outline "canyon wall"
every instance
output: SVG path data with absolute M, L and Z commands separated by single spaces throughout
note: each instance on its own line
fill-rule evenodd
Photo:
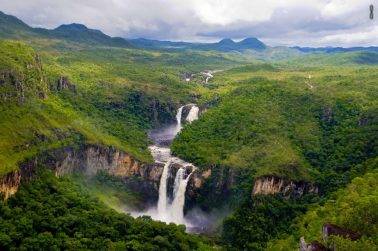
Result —
M 299 197 L 306 193 L 318 193 L 318 190 L 316 186 L 310 183 L 306 182 L 297 182 L 291 181 L 286 179 L 273 176 L 266 176 L 264 177 L 260 177 L 256 179 L 253 188 L 252 195 L 273 195 L 279 193 L 285 195 L 283 196 L 288 196 Z
M 0 193 L 3 194 L 3 198 L 7 199 L 16 193 L 20 184 L 24 180 L 29 180 L 33 175 L 33 171 L 36 167 L 38 163 L 54 171 L 55 175 L 59 177 L 64 175 L 76 173 L 81 173 L 87 176 L 94 176 L 99 171 L 104 171 L 111 175 L 121 178 L 128 187 L 135 191 L 140 192 L 152 200 L 157 200 L 160 180 L 163 170 L 163 164 L 156 163 L 152 164 L 143 163 L 137 160 L 129 154 L 112 147 L 93 145 L 86 145 L 78 148 L 68 147 L 58 149 L 41 154 L 30 161 L 21 164 L 19 170 L 11 172 L 0 178 Z M 203 173 L 195 172 L 189 182 L 189 197 L 195 197 L 205 181 L 211 174 L 210 169 Z M 172 165 L 169 176 L 169 190 L 173 189 L 174 178 L 177 171 L 181 165 Z

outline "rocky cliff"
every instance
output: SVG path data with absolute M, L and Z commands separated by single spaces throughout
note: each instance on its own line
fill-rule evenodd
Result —
M 19 170 L 11 172 L 0 178 L 0 192 L 3 196 L 6 199 L 16 193 L 20 184 L 23 180 L 27 180 L 33 177 L 33 172 L 38 163 L 47 167 L 53 170 L 57 176 L 79 172 L 89 176 L 93 176 L 100 170 L 121 178 L 126 182 L 130 181 L 133 187 L 138 188 L 141 182 L 144 182 L 141 186 L 146 191 L 157 191 L 163 167 L 158 165 L 153 165 L 142 163 L 137 160 L 128 154 L 115 148 L 95 145 L 88 145 L 77 148 L 67 147 L 44 153 L 39 155 L 32 160 L 21 164 Z
M 317 193 L 318 191 L 317 187 L 310 183 L 304 182 L 296 182 L 281 178 L 272 176 L 267 176 L 263 177 L 260 177 L 256 179 L 252 193 L 252 195 L 271 195 L 280 193 L 286 196 L 300 197 L 305 193 Z
M 150 202 L 157 201 L 160 179 L 162 174 L 164 165 L 159 163 L 149 164 L 143 163 L 137 160 L 129 154 L 112 147 L 101 146 L 97 145 L 85 145 L 77 148 L 67 147 L 58 149 L 41 154 L 36 157 L 32 160 L 24 163 L 20 166 L 19 170 L 9 173 L 0 179 L 0 193 L 3 194 L 3 198 L 7 199 L 16 193 L 21 182 L 28 180 L 33 177 L 33 173 L 38 163 L 49 168 L 54 171 L 56 176 L 62 176 L 68 174 L 81 173 L 87 176 L 94 176 L 97 172 L 102 171 L 106 172 L 111 175 L 121 178 L 124 182 L 126 186 L 133 190 L 142 193 Z M 201 190 L 205 185 L 213 187 L 205 191 L 215 190 L 211 196 L 218 196 L 218 193 L 224 193 L 230 185 L 229 175 L 224 172 L 220 172 L 212 177 L 212 169 L 208 169 L 200 172 L 199 170 L 194 171 L 189 181 L 186 196 L 189 205 L 194 204 L 199 196 L 204 196 Z M 170 166 L 170 171 L 168 183 L 169 194 L 173 194 L 173 188 L 176 171 L 182 167 L 178 164 Z M 187 169 L 188 174 L 194 170 Z M 211 182 L 206 182 L 211 179 Z
M 21 176 L 19 171 L 13 171 L 0 178 L 0 195 L 1 193 L 3 199 L 6 200 L 11 196 L 15 194 L 17 191 L 21 181 Z
M 6 200 L 17 192 L 22 180 L 26 181 L 30 179 L 37 163 L 36 160 L 32 160 L 26 162 L 21 165 L 19 170 L 12 171 L 5 175 L 1 177 L 0 178 L 0 197 L 4 200 Z

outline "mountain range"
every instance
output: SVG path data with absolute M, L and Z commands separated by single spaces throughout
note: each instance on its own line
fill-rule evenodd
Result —
M 258 39 L 252 37 L 246 38 L 238 42 L 236 42 L 229 38 L 225 38 L 216 43 L 196 43 L 186 42 L 164 41 L 142 38 L 129 39 L 118 37 L 112 37 L 99 30 L 89 28 L 82 24 L 75 23 L 69 24 L 64 24 L 54 29 L 36 28 L 31 27 L 16 17 L 4 13 L 0 11 L 0 38 L 12 39 L 13 38 L 38 37 L 53 38 L 94 45 L 151 49 L 186 50 L 190 49 L 197 50 L 210 50 L 224 52 L 236 51 L 241 52 L 248 50 L 259 51 L 263 51 L 270 47 L 266 45 Z M 331 53 L 342 52 L 359 51 L 378 52 L 378 47 L 374 46 L 368 47 L 353 47 L 349 48 L 337 47 L 323 47 L 319 48 L 294 46 L 289 48 L 302 53 Z

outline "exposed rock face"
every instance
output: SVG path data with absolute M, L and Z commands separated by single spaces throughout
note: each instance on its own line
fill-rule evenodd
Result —
M 129 154 L 112 147 L 108 147 L 95 145 L 87 145 L 79 148 L 68 147 L 54 150 L 41 154 L 32 160 L 21 165 L 18 171 L 11 172 L 0 179 L 0 192 L 6 200 L 16 193 L 21 182 L 32 178 L 37 162 L 49 168 L 54 171 L 56 176 L 61 176 L 74 173 L 82 173 L 88 176 L 93 176 L 100 171 L 104 171 L 111 175 L 121 178 L 129 188 L 142 194 L 151 202 L 157 200 L 160 180 L 163 170 L 164 164 L 155 163 L 151 164 L 141 163 Z M 203 172 L 194 171 L 188 183 L 187 196 L 187 200 L 194 201 L 207 180 L 211 178 L 212 170 L 209 169 Z M 214 195 L 224 192 L 231 181 L 225 173 L 219 172 L 216 180 L 213 184 L 215 190 Z M 174 180 L 178 169 L 182 167 L 178 164 L 173 164 L 170 168 L 168 183 L 168 192 L 171 196 L 173 193 Z M 187 175 L 194 170 L 186 167 Z
M 142 181 L 150 182 L 154 189 L 157 190 L 163 168 L 161 165 L 151 165 L 143 163 L 137 160 L 129 154 L 114 148 L 94 145 L 87 145 L 80 149 L 66 148 L 57 150 L 45 156 L 45 160 L 43 162 L 52 169 L 53 169 L 58 177 L 67 174 L 71 174 L 75 172 L 81 172 L 89 176 L 93 176 L 99 171 L 104 171 L 110 174 L 124 179 L 125 180 L 133 178 L 141 178 Z
M 223 204 L 231 194 L 231 189 L 235 184 L 236 170 L 234 169 L 221 166 L 213 166 L 208 169 L 202 171 L 196 170 L 192 175 L 187 186 L 185 207 L 186 209 L 190 208 L 194 206 L 200 206 L 204 210 L 210 210 L 213 205 L 223 205 Z
M 54 170 L 56 175 L 59 176 L 76 172 L 81 172 L 89 176 L 93 176 L 100 170 L 121 178 L 126 182 L 130 181 L 130 185 L 137 190 L 140 188 L 153 197 L 156 190 L 157 194 L 160 177 L 162 173 L 163 167 L 159 165 L 151 165 L 142 163 L 136 160 L 130 155 L 124 152 L 111 147 L 98 146 L 94 145 L 88 145 L 78 149 L 68 147 L 42 154 L 37 157 L 33 160 L 25 163 L 20 166 L 19 170 L 10 173 L 0 178 L 0 192 L 6 200 L 17 192 L 19 185 L 22 180 L 28 180 L 33 176 L 33 172 L 36 166 L 37 161 L 42 164 Z
M 36 161 L 32 160 L 24 163 L 21 165 L 19 170 L 16 170 L 9 173 L 0 178 L 0 198 L 2 197 L 3 200 L 6 200 L 17 192 L 22 180 L 29 180 L 32 175 L 33 171 L 34 170 L 36 165 Z
M 304 237 L 301 237 L 300 240 L 299 246 L 300 246 L 299 250 L 302 251 L 325 251 L 330 250 L 327 248 L 322 244 L 317 241 L 314 241 L 308 244 L 305 241 Z
M 329 236 L 334 235 L 341 236 L 339 237 L 347 238 L 353 241 L 355 241 L 361 238 L 361 236 L 359 233 L 340 227 L 336 225 L 327 223 L 323 225 L 323 230 L 322 228 L 324 242 L 325 241 L 327 241 Z
M 76 86 L 70 82 L 68 78 L 64 76 L 62 76 L 58 79 L 56 89 L 59 91 L 65 90 L 67 89 L 71 91 L 76 92 Z
M 312 184 L 304 182 L 296 182 L 290 181 L 285 179 L 272 176 L 267 176 L 265 177 L 261 177 L 256 180 L 253 188 L 252 195 L 271 195 L 280 193 L 286 196 L 290 196 L 299 197 L 306 193 L 318 193 L 318 188 Z
M 16 193 L 21 182 L 21 176 L 19 171 L 14 171 L 10 173 L 9 173 L 4 176 L 0 178 L 0 193 L 5 201 L 6 200 L 9 199 L 8 198 Z

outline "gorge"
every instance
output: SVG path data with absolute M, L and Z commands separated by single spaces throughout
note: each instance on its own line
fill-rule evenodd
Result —
M 177 157 L 172 156 L 169 147 L 173 139 L 181 130 L 183 126 L 183 123 L 190 123 L 198 119 L 199 113 L 199 108 L 194 104 L 189 104 L 179 107 L 176 116 L 176 123 L 168 125 L 154 130 L 150 133 L 150 137 L 154 144 L 149 147 L 156 166 L 163 165 L 163 170 L 160 178 L 159 187 L 159 195 L 157 205 L 143 212 L 131 212 L 131 214 L 136 216 L 145 215 L 149 215 L 154 219 L 164 221 L 168 223 L 171 222 L 178 224 L 185 224 L 188 228 L 190 224 L 184 217 L 185 195 L 188 183 L 196 168 L 193 164 L 187 162 Z M 174 175 L 175 176 L 173 186 L 173 188 L 168 186 L 168 179 Z M 183 118 L 183 111 L 185 108 L 186 114 L 185 118 Z

